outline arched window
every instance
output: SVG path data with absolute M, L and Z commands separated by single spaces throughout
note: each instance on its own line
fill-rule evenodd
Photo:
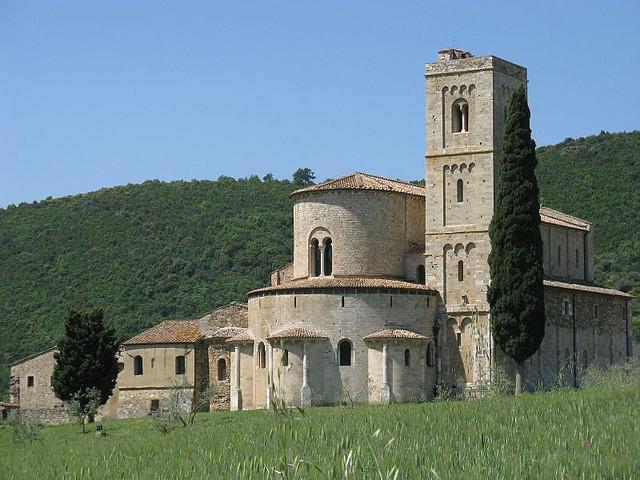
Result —
M 410 351 L 409 349 L 405 349 L 404 354 L 404 365 L 406 366 L 410 366 Z
M 287 349 L 284 349 L 283 352 L 281 362 L 283 366 L 288 366 L 289 364 L 289 353 Z
M 310 246 L 310 256 L 311 260 L 310 271 L 310 276 L 319 276 L 321 271 L 321 254 L 319 246 L 319 243 L 317 239 L 312 239 Z
M 222 358 L 220 358 L 217 363 L 217 377 L 218 381 L 226 381 L 227 379 L 227 367 L 226 360 Z
M 258 362 L 258 368 L 261 369 L 265 368 L 266 364 L 266 353 L 265 346 L 263 342 L 260 342 L 258 346 L 258 356 L 257 354 Z
M 457 202 L 463 202 L 464 197 L 463 195 L 464 183 L 462 179 L 458 179 L 457 182 Z
M 452 105 L 452 132 L 455 133 L 468 132 L 468 104 L 463 100 L 456 102 Z
M 435 354 L 433 345 L 430 341 L 427 346 L 426 357 L 427 368 L 428 367 L 434 367 L 435 365 Z
M 464 279 L 464 264 L 462 260 L 460 260 L 459 262 L 458 260 L 457 271 L 458 281 L 462 282 Z
M 143 361 L 142 357 L 138 355 L 134 357 L 134 375 L 142 375 L 143 373 Z
M 425 284 L 425 269 L 424 265 L 419 265 L 416 270 L 416 275 L 417 283 L 421 284 Z
M 344 339 L 339 342 L 338 346 L 339 360 L 339 366 L 350 366 L 352 363 L 352 344 L 348 339 Z
M 324 274 L 328 276 L 332 274 L 332 240 L 329 238 L 324 241 Z
M 175 371 L 176 375 L 180 375 L 185 374 L 186 370 L 186 363 L 185 356 L 180 355 L 182 356 L 176 356 L 175 361 Z

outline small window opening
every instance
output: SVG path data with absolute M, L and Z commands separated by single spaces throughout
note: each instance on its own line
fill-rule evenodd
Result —
M 227 367 L 226 360 L 222 358 L 218 360 L 217 365 L 217 377 L 218 381 L 226 381 L 227 379 Z
M 596 303 L 596 305 L 594 305 L 594 318 L 597 319 L 599 315 L 599 307 Z
M 455 133 L 468 132 L 468 106 L 466 102 L 462 101 L 453 104 L 452 109 L 452 132 Z
M 159 409 L 159 400 L 157 399 L 152 399 L 150 405 L 150 411 L 153 412 L 157 412 Z
M 34 376 L 28 376 L 27 379 L 27 387 L 33 387 L 34 385 Z
M 185 374 L 186 370 L 186 361 L 185 356 L 179 355 L 181 356 L 176 356 L 175 361 L 175 371 L 176 375 L 181 375 Z
M 324 245 L 324 275 L 328 276 L 332 275 L 332 241 L 330 238 L 325 240 Z
M 258 346 L 258 368 L 263 370 L 266 366 L 266 351 L 264 343 L 260 342 Z
M 151 362 L 151 368 L 154 368 L 155 366 L 155 358 L 151 358 L 150 364 Z
M 390 296 L 390 308 L 394 307 L 393 306 L 393 296 Z
M 430 298 L 428 295 L 426 300 L 427 304 L 427 308 L 431 307 L 430 306 Z
M 457 182 L 457 202 L 463 202 L 464 197 L 463 193 L 464 187 L 464 183 L 462 179 L 458 179 Z
M 563 301 L 562 314 L 565 315 L 569 315 L 569 302 L 566 300 Z
M 345 303 L 345 298 L 343 295 L 341 298 L 341 307 L 343 307 L 344 309 Z
M 288 366 L 289 364 L 289 353 L 287 349 L 284 349 L 283 352 L 281 362 L 283 366 Z
M 461 345 L 461 332 L 457 332 L 456 335 L 456 339 L 458 347 L 462 346 Z
M 557 251 L 557 261 L 558 265 L 561 265 L 561 246 L 558 246 Z
M 406 366 L 410 366 L 410 351 L 409 349 L 405 349 L 404 354 L 404 365 Z
M 310 275 L 315 277 L 320 275 L 321 269 L 321 253 L 319 247 L 319 243 L 317 239 L 312 239 L 310 247 L 310 254 L 312 262 L 311 265 L 311 270 Z
M 143 373 L 143 361 L 142 357 L 138 355 L 134 357 L 134 375 L 142 375 Z
M 295 295 L 293 299 L 294 303 L 294 308 L 297 308 L 297 298 Z
M 350 341 L 346 339 L 341 340 L 338 346 L 339 360 L 339 366 L 350 366 L 352 362 L 352 346 Z
M 417 283 L 420 284 L 425 284 L 425 269 L 424 265 L 419 265 L 416 270 L 416 275 Z
M 462 260 L 461 260 L 459 261 L 458 262 L 458 266 L 457 270 L 458 281 L 462 282 L 464 279 L 464 264 Z

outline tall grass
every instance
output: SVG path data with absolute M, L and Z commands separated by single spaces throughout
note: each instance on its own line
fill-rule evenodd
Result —
M 109 436 L 102 438 L 80 433 L 76 424 L 45 428 L 40 442 L 14 445 L 8 425 L 0 428 L 0 477 L 4 479 L 34 478 L 83 479 L 123 479 L 206 478 L 244 479 L 344 478 L 373 479 L 399 478 L 470 479 L 558 478 L 573 479 L 594 478 L 629 479 L 640 478 L 640 381 L 629 381 L 608 381 L 586 389 L 476 400 L 383 406 L 365 406 L 307 409 L 304 414 L 276 415 L 264 411 L 201 414 L 193 427 L 176 429 L 166 436 L 154 431 L 149 419 L 112 421 L 104 425 Z

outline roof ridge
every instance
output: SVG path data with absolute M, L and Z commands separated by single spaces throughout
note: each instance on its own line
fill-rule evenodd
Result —
M 592 225 L 593 225 L 593 223 L 587 220 L 561 211 L 541 204 L 539 209 L 544 209 L 561 215 L 568 218 L 572 219 L 585 224 Z

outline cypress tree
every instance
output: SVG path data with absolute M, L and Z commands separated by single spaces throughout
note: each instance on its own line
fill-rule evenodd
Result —
M 489 260 L 491 283 L 488 290 L 493 336 L 503 352 L 516 362 L 516 377 L 515 394 L 521 394 L 524 374 L 524 361 L 536 352 L 544 337 L 545 317 L 543 279 L 543 246 L 540 232 L 539 193 L 535 172 L 537 162 L 534 142 L 531 137 L 530 114 L 523 85 L 510 98 L 506 112 L 502 162 L 498 176 L 496 205 L 489 230 L 491 249 Z
M 65 334 L 58 343 L 58 351 L 55 355 L 56 363 L 53 374 L 52 385 L 56 396 L 66 402 L 77 400 L 83 409 L 90 401 L 89 389 L 98 389 L 100 395 L 100 404 L 105 404 L 115 386 L 118 369 L 116 355 L 118 347 L 113 330 L 104 326 L 103 321 L 103 313 L 100 309 L 88 313 L 70 310 L 65 321 Z

